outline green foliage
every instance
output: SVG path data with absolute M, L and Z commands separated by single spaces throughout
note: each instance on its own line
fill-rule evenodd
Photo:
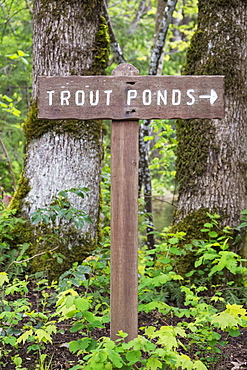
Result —
M 221 275 L 221 268 L 212 273 L 220 278 L 219 285 L 209 289 L 199 283 L 192 285 L 173 270 L 175 258 L 180 258 L 181 253 L 186 253 L 186 250 L 180 251 L 177 247 L 179 240 L 185 237 L 183 233 L 173 234 L 164 232 L 158 237 L 164 240 L 155 247 L 156 260 L 150 255 L 150 251 L 143 249 L 139 251 L 139 313 L 144 312 L 157 319 L 155 326 L 148 325 L 140 328 L 142 334 L 127 343 L 127 334 L 120 332 L 119 339 L 114 342 L 107 337 L 94 338 L 94 330 L 104 329 L 109 321 L 109 250 L 96 251 L 81 264 L 76 264 L 60 277 L 58 284 L 47 285 L 47 281 L 43 279 L 36 282 L 35 291 L 39 292 L 39 302 L 36 310 L 27 298 L 31 281 L 27 278 L 23 280 L 9 278 L 5 272 L 0 273 L 0 280 L 2 300 L 0 319 L 1 328 L 0 341 L 5 351 L 11 346 L 13 357 L 12 361 L 21 364 L 22 359 L 18 354 L 18 348 L 25 345 L 30 353 L 36 353 L 37 366 L 51 366 L 52 362 L 48 363 L 43 355 L 48 347 L 53 344 L 56 333 L 59 333 L 62 323 L 66 323 L 71 333 L 76 333 L 77 337 L 68 344 L 69 350 L 78 357 L 77 363 L 72 365 L 71 369 L 175 369 L 200 370 L 211 369 L 221 355 L 221 350 L 227 342 L 223 339 L 224 331 L 229 336 L 235 337 L 240 335 L 240 329 L 247 327 L 246 309 L 240 304 L 227 302 L 220 289 L 232 280 Z M 213 241 L 225 248 L 218 251 L 226 250 L 226 239 L 229 235 L 229 229 L 222 238 L 212 233 L 212 225 L 217 226 L 217 216 L 210 215 L 211 222 L 204 224 L 205 240 L 197 241 L 191 245 L 207 243 L 211 245 Z M 201 251 L 194 270 L 201 269 L 200 263 L 216 260 L 218 265 L 218 257 L 201 261 Z M 180 306 L 175 305 L 177 299 L 172 293 L 176 288 L 180 295 Z M 165 322 L 174 317 L 178 318 L 175 326 Z M 234 276 L 236 266 L 229 270 L 226 264 L 225 269 Z M 236 255 L 237 267 L 241 260 Z M 244 274 L 245 269 L 238 272 Z M 10 298 L 17 295 L 17 299 Z
M 141 14 L 139 21 L 137 16 L 140 2 L 136 0 L 125 0 L 118 3 L 112 0 L 108 1 L 109 13 L 114 31 L 118 41 L 123 51 L 126 61 L 135 65 L 139 70 L 141 74 L 147 74 L 149 69 L 150 57 L 150 50 L 152 50 L 153 44 L 155 25 L 155 19 L 157 7 L 157 2 L 152 0 Z M 188 47 L 188 44 L 195 30 L 196 17 L 197 11 L 197 0 L 190 0 L 185 2 L 178 1 L 174 18 L 169 30 L 164 53 L 164 61 L 163 74 L 171 75 L 176 74 L 180 71 L 185 58 L 185 52 Z M 117 65 L 112 64 L 109 71 Z M 186 23 L 183 19 L 187 19 Z
M 73 221 L 77 229 L 83 228 L 85 222 L 89 223 L 93 222 L 87 213 L 72 206 L 68 198 L 69 193 L 75 194 L 81 198 L 88 196 L 88 188 L 80 187 L 76 188 L 72 188 L 68 190 L 60 191 L 48 207 L 39 209 L 31 215 L 31 220 L 32 224 L 40 224 L 44 223 L 46 225 L 50 224 L 50 223 L 54 225 L 54 231 L 58 223 L 59 225 L 59 221 L 63 219 L 69 222 Z
M 109 308 L 110 304 L 109 297 L 110 273 L 110 262 L 109 249 L 106 253 L 102 253 L 102 251 L 96 250 L 92 255 L 85 259 L 82 265 L 75 263 L 72 268 L 61 275 L 58 283 L 58 287 L 59 291 L 61 291 L 83 287 L 86 290 L 88 298 L 92 299 L 92 307 L 95 312 L 109 316 Z
M 175 152 L 177 143 L 176 139 L 176 135 L 173 121 L 163 120 L 154 120 L 151 125 L 152 129 L 152 135 L 148 137 L 145 137 L 144 141 L 151 141 L 152 145 L 151 146 L 152 148 L 150 152 L 150 164 L 149 166 L 152 178 L 153 190 L 156 193 L 163 195 L 166 188 L 167 189 L 174 192 L 175 188 L 175 184 L 174 180 L 175 176 L 175 159 L 176 157 Z
M 21 125 L 27 112 L 31 95 L 31 75 L 32 67 L 30 60 L 32 40 L 31 19 L 31 15 L 27 7 L 27 2 L 23 0 L 18 1 L 6 0 L 1 3 L 0 12 L 0 36 L 1 40 L 0 45 L 0 81 L 1 85 L 0 98 L 0 131 L 1 139 L 7 151 L 12 167 L 13 174 L 17 180 L 20 175 L 23 161 L 23 155 L 24 137 Z M 6 156 L 0 146 L 0 185 L 5 192 L 12 193 L 14 189 L 14 186 Z
M 201 361 L 192 361 L 188 356 L 177 353 L 175 349 L 179 346 L 176 335 L 186 336 L 185 332 L 183 329 L 164 326 L 157 330 L 153 327 L 146 327 L 144 336 L 139 336 L 133 340 L 125 344 L 126 333 L 119 332 L 120 339 L 113 341 L 106 337 L 103 337 L 94 348 L 90 348 L 90 354 L 85 344 L 78 352 L 84 356 L 80 362 L 82 366 L 75 366 L 70 370 L 81 369 L 89 370 L 98 369 L 114 369 L 118 368 L 125 369 L 152 369 L 150 370 L 163 369 L 177 369 L 180 365 L 182 369 L 207 370 Z M 151 340 L 156 339 L 155 343 Z M 89 342 L 88 346 L 92 345 Z
M 208 282 L 211 283 L 215 280 L 214 278 L 216 273 L 223 283 L 226 274 L 245 276 L 247 269 L 243 266 L 246 260 L 236 253 L 232 252 L 231 250 L 233 230 L 227 226 L 222 230 L 219 229 L 218 221 L 219 215 L 211 215 L 207 212 L 210 222 L 205 223 L 201 232 L 207 234 L 206 240 L 194 240 L 192 244 L 196 247 L 195 254 L 199 257 L 195 263 L 195 267 L 197 268 L 203 265 L 203 269 L 201 273 L 207 276 Z M 197 271 L 193 270 L 186 276 L 191 276 Z
M 13 246 L 13 240 L 15 236 L 16 229 L 18 225 L 22 225 L 26 222 L 24 220 L 15 216 L 16 210 L 11 210 L 3 209 L 0 214 L 0 271 L 8 271 L 9 275 L 12 276 L 12 273 L 16 277 L 22 273 L 25 269 L 27 265 L 26 263 L 22 264 L 15 264 L 14 261 L 18 262 L 26 258 L 26 252 L 29 247 L 29 243 L 18 244 Z

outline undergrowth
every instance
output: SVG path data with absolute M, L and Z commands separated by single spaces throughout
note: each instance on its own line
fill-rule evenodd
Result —
M 107 336 L 96 337 L 94 333 L 109 327 L 110 315 L 110 272 L 109 227 L 104 230 L 106 242 L 81 264 L 76 263 L 56 281 L 49 283 L 45 275 L 28 275 L 29 258 L 26 254 L 27 246 L 24 244 L 11 248 L 12 232 L 16 224 L 23 221 L 15 217 L 14 211 L 2 210 L 0 220 L 1 271 L 0 276 L 0 369 L 8 369 L 11 363 L 14 369 L 26 370 L 23 358 L 19 352 L 24 345 L 27 353 L 35 360 L 27 370 L 56 370 L 51 357 L 47 356 L 48 347 L 53 344 L 58 334 L 63 334 L 66 329 L 75 339 L 61 344 L 76 356 L 76 361 L 71 361 L 67 370 L 134 369 L 178 369 L 197 370 L 214 369 L 222 356 L 222 350 L 230 337 L 238 337 L 247 326 L 247 313 L 244 303 L 246 299 L 246 270 L 243 258 L 229 249 L 230 228 L 213 232 L 218 226 L 218 216 L 208 214 L 209 219 L 202 230 L 205 234 L 204 240 L 195 240 L 183 248 L 179 248 L 179 241 L 185 237 L 184 233 L 172 234 L 167 230 L 156 235 L 157 244 L 152 252 L 143 246 L 139 251 L 139 315 L 154 318 L 151 322 L 140 326 L 138 337 L 128 342 L 128 334 L 120 331 L 117 340 L 113 341 Z M 54 222 L 56 217 L 73 217 L 72 213 L 68 214 L 67 196 L 66 201 L 36 213 L 33 217 L 33 222 Z M 188 251 L 196 256 L 194 268 L 187 276 L 181 276 L 177 270 L 177 261 L 181 256 L 185 256 Z M 73 214 L 77 217 L 75 225 L 80 228 L 84 222 L 90 222 L 86 215 L 73 208 Z M 66 192 L 59 195 L 68 196 Z M 35 299 L 29 299 L 35 295 Z

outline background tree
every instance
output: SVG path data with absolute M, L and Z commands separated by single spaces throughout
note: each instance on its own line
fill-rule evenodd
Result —
M 113 53 L 112 62 L 119 63 L 126 61 L 132 63 L 139 68 L 141 74 L 176 74 L 180 70 L 188 43 L 195 26 L 195 15 L 197 10 L 195 1 L 160 1 L 124 2 L 119 5 L 109 0 L 108 12 L 111 18 L 108 22 Z M 145 219 L 147 235 L 147 245 L 151 249 L 154 245 L 152 206 L 152 181 L 158 182 L 161 178 L 164 184 L 159 186 L 159 193 L 164 195 L 165 189 L 174 190 L 173 178 L 174 170 L 174 154 L 173 149 L 175 142 L 175 135 L 171 127 L 173 122 L 155 120 L 150 128 L 150 121 L 145 120 L 140 131 L 139 151 L 140 155 L 139 170 L 139 192 L 141 197 L 143 189 Z M 179 13 L 182 22 L 186 16 L 187 24 L 182 26 L 174 22 Z M 174 41 L 174 32 L 181 35 L 180 40 Z M 126 36 L 131 34 L 132 38 L 128 40 Z M 150 156 L 152 163 L 149 170 Z M 150 134 L 153 127 L 154 132 Z
M 189 237 L 196 236 L 206 218 L 206 212 L 215 212 L 221 216 L 221 224 L 236 227 L 239 222 L 240 212 L 247 207 L 246 186 L 247 134 L 246 120 L 247 114 L 246 104 L 247 90 L 247 5 L 246 1 L 199 0 L 198 29 L 192 40 L 191 46 L 187 56 L 187 60 L 184 73 L 192 75 L 225 75 L 225 118 L 209 120 L 182 120 L 178 122 L 177 129 L 178 144 L 177 155 L 177 178 L 179 182 L 179 193 L 178 206 L 176 214 L 177 229 L 186 231 Z
M 93 249 L 98 243 L 100 200 L 100 178 L 102 151 L 102 121 L 96 120 L 89 121 L 67 120 L 37 120 L 37 76 L 76 75 L 90 75 L 104 74 L 104 69 L 107 65 L 108 41 L 105 25 L 101 16 L 102 1 L 98 0 L 84 2 L 83 4 L 78 0 L 58 2 L 54 0 L 35 0 L 33 14 L 33 80 L 32 103 L 24 128 L 27 143 L 24 170 L 19 186 L 12 203 L 12 207 L 16 208 L 29 218 L 33 212 L 48 205 L 59 191 L 81 186 L 89 188 L 89 197 L 84 199 L 72 195 L 70 199 L 72 205 L 85 211 L 92 218 L 92 224 L 86 223 L 79 233 L 72 224 L 64 226 L 59 240 L 63 240 L 63 249 L 58 250 L 66 257 L 62 265 L 54 266 L 54 261 L 46 262 L 45 265 L 48 270 L 52 267 L 52 272 L 59 273 L 66 270 L 75 261 L 81 261 L 89 251 Z M 51 244 L 47 247 L 44 237 L 45 229 L 39 235 L 39 243 L 35 243 L 33 253 L 40 252 L 44 248 L 51 248 Z M 41 262 L 36 260 L 37 266 L 33 264 L 34 270 L 45 267 L 40 266 Z

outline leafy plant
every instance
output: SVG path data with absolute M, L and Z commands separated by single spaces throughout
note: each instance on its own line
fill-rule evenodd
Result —
M 195 263 L 195 267 L 197 268 L 204 264 L 204 274 L 208 274 L 207 275 L 209 279 L 217 274 L 219 280 L 220 276 L 223 282 L 224 279 L 224 274 L 225 270 L 228 274 L 235 275 L 243 276 L 246 274 L 247 270 L 244 266 L 246 260 L 236 253 L 230 250 L 231 246 L 230 242 L 232 238 L 232 230 L 228 227 L 223 228 L 225 229 L 219 231 L 215 231 L 215 226 L 218 230 L 218 216 L 208 214 L 212 222 L 205 223 L 204 227 L 201 231 L 207 234 L 208 238 L 205 240 L 196 240 L 192 243 L 197 249 L 195 254 L 199 257 Z M 192 271 L 189 276 L 191 276 L 196 271 Z
M 92 350 L 91 342 L 84 341 L 84 348 L 78 349 L 78 355 L 84 356 L 79 365 L 74 366 L 69 370 L 86 369 L 84 370 L 103 369 L 114 369 L 118 368 L 125 369 L 149 369 L 153 370 L 170 368 L 175 369 L 179 368 L 184 369 L 207 370 L 201 361 L 192 361 L 188 356 L 179 354 L 176 350 L 179 346 L 179 340 L 176 339 L 177 335 L 184 336 L 186 335 L 184 330 L 180 328 L 166 327 L 165 326 L 156 331 L 154 327 L 147 327 L 145 330 L 145 335 L 136 338 L 126 343 L 125 339 L 127 335 L 123 332 L 119 332 L 120 339 L 113 341 L 104 336 Z M 153 340 L 155 338 L 155 344 Z
M 82 187 L 72 188 L 68 190 L 60 191 L 49 206 L 40 209 L 35 212 L 31 214 L 31 220 L 34 225 L 37 224 L 43 223 L 47 225 L 51 222 L 54 226 L 58 225 L 61 220 L 64 220 L 70 222 L 72 219 L 77 229 L 82 228 L 85 222 L 90 223 L 92 222 L 90 217 L 87 213 L 72 206 L 69 200 L 69 193 L 74 194 L 82 198 L 88 195 L 88 188 Z
M 20 275 L 24 270 L 27 265 L 26 263 L 20 264 L 15 264 L 14 261 L 20 261 L 26 258 L 26 252 L 29 247 L 29 243 L 18 244 L 16 245 L 14 241 L 16 230 L 18 226 L 24 224 L 26 221 L 19 217 L 15 217 L 16 210 L 1 209 L 0 218 L 0 271 L 7 271 L 10 276 L 14 275 L 16 277 Z

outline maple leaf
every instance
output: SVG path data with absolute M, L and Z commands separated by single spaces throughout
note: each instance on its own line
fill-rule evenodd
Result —
M 226 311 L 224 311 L 219 314 L 215 315 L 214 314 L 211 322 L 213 323 L 211 324 L 216 324 L 223 330 L 227 328 L 233 328 L 238 326 L 238 321 L 237 321 L 235 316 L 230 313 Z
M 236 317 L 241 316 L 247 315 L 246 314 L 246 309 L 242 308 L 244 306 L 235 304 L 230 305 L 232 304 L 227 304 L 226 307 L 226 311 L 230 313 L 232 315 Z

